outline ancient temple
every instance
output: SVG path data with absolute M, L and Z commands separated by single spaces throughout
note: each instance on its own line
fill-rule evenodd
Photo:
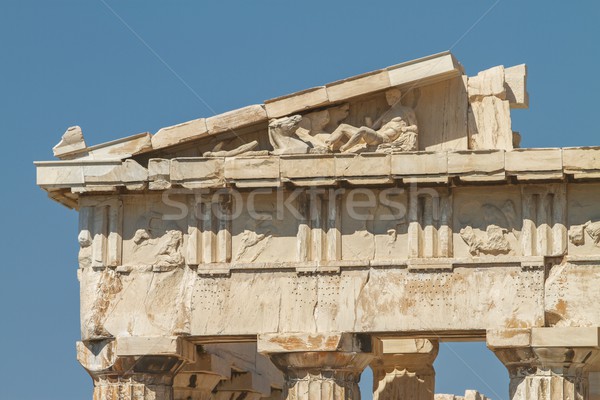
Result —
M 374 398 L 434 400 L 435 376 L 433 365 L 440 341 L 484 341 L 509 371 L 511 400 L 582 400 L 599 395 L 600 341 L 600 148 L 519 148 L 520 136 L 511 125 L 511 109 L 528 107 L 525 65 L 491 68 L 469 78 L 453 55 L 447 52 L 407 62 L 224 113 L 89 147 L 79 127 L 70 127 L 53 150 L 59 161 L 37 162 L 37 183 L 53 199 L 79 212 L 79 279 L 81 287 L 81 341 L 77 343 L 78 360 L 94 380 L 94 400 L 183 400 L 216 399 L 359 400 L 358 379 L 368 365 L 374 370 Z M 436 398 L 485 399 L 469 391 L 465 395 Z

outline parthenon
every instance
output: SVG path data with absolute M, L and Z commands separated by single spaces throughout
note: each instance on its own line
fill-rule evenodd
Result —
M 93 400 L 285 400 L 359 400 L 359 375 L 369 366 L 374 371 L 373 398 L 435 400 L 435 373 L 433 365 L 441 341 L 484 341 L 508 370 L 510 400 L 600 399 L 600 335 L 600 147 L 560 148 L 520 148 L 520 135 L 511 125 L 511 109 L 528 108 L 527 66 L 496 66 L 469 77 L 451 52 L 444 52 L 266 101 L 259 104 L 88 147 L 80 127 L 70 127 L 53 150 L 57 161 L 36 162 L 38 184 L 54 200 L 79 212 L 79 263 L 81 339 L 77 344 L 77 359 L 94 380 Z

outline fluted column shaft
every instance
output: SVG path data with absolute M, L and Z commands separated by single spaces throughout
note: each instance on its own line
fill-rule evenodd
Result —
M 283 398 L 287 400 L 360 400 L 360 392 L 358 384 L 362 370 L 367 366 L 371 358 L 368 354 L 349 352 L 321 351 L 317 352 L 304 352 L 272 354 L 271 358 L 275 365 L 284 373 L 285 381 L 283 392 Z
M 380 339 L 377 356 L 371 364 L 373 372 L 373 400 L 382 400 L 413 399 L 424 400 L 433 400 L 435 387 L 435 371 L 432 365 L 438 353 L 439 343 L 425 339 L 387 339 Z
M 95 379 L 94 386 L 93 400 L 173 400 L 173 390 L 170 382 L 161 382 L 161 379 L 155 379 L 155 377 L 144 374 L 133 374 L 133 375 L 118 377 L 102 376 Z

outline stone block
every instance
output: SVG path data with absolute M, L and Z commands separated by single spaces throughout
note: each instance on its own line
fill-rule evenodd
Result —
M 331 155 L 291 155 L 287 156 L 282 156 L 280 162 L 281 174 L 281 178 L 290 180 L 299 179 L 306 179 L 317 180 L 320 178 L 330 178 L 335 176 L 335 158 Z
M 177 183 L 185 187 L 190 188 L 217 187 L 224 185 L 223 171 L 224 167 L 224 158 L 176 158 L 171 160 L 170 174 L 172 183 Z
M 136 182 L 144 182 L 148 180 L 148 171 L 134 160 L 129 159 L 122 162 L 118 161 L 115 163 L 108 162 L 98 163 L 86 163 L 83 167 L 84 182 L 87 184 L 102 185 L 107 185 L 111 184 L 118 185 L 126 184 Z
M 167 159 L 160 159 L 156 158 L 154 159 L 150 159 L 148 162 L 149 186 L 150 190 L 162 190 L 167 189 L 171 187 L 170 180 L 170 164 L 171 160 Z
M 416 85 L 421 86 L 437 82 L 444 79 L 460 75 L 462 68 L 450 52 L 441 53 L 392 66 L 387 68 L 390 84 L 391 86 L 408 85 Z
M 146 132 L 97 145 L 88 147 L 88 155 L 79 159 L 91 159 L 95 160 L 106 159 L 124 159 L 144 152 L 152 148 L 151 135 Z
M 148 181 L 148 170 L 142 166 L 136 161 L 132 159 L 124 160 L 121 166 L 120 181 L 124 183 L 144 182 Z
M 72 185 L 81 185 L 84 183 L 83 164 L 79 162 L 61 161 L 51 161 L 49 162 L 36 162 L 36 184 L 43 187 L 56 187 Z
M 267 115 L 263 105 L 253 105 L 223 113 L 206 119 L 206 126 L 210 135 L 221 132 L 231 131 L 235 133 L 235 129 L 241 128 L 258 123 L 267 121 Z
M 519 175 L 520 173 L 543 172 L 562 172 L 562 149 L 517 149 L 505 153 L 505 168 L 508 175 Z
M 600 327 L 549 327 L 547 328 L 532 328 L 531 333 L 531 345 L 535 347 L 600 347 Z
M 375 153 L 365 153 L 361 154 L 340 154 L 335 156 L 335 169 L 336 177 L 341 178 L 364 177 L 389 177 L 391 172 L 390 156 L 385 154 Z
M 152 337 L 140 337 L 135 336 L 131 337 L 118 337 L 116 340 L 116 353 L 118 357 L 153 355 L 173 355 L 184 359 L 190 362 L 194 362 L 196 353 L 195 345 L 179 337 L 162 336 Z
M 494 174 L 504 171 L 505 161 L 505 152 L 502 150 L 478 150 L 476 151 L 464 151 L 448 152 L 448 173 L 454 175 L 483 174 Z
M 446 175 L 448 172 L 448 163 L 447 152 L 413 152 L 409 153 L 391 154 L 391 171 L 392 175 L 397 176 L 434 175 Z
M 565 148 L 562 150 L 563 156 L 563 163 L 564 173 L 568 174 L 579 173 L 587 171 L 600 171 L 600 147 L 582 147 L 580 148 Z
M 506 99 L 505 76 L 505 70 L 503 66 L 498 66 L 479 72 L 477 76 L 468 78 L 468 96 L 471 101 L 479 99 L 488 96 L 494 96 L 503 100 Z
M 370 351 L 370 346 L 363 343 L 353 334 L 341 333 L 298 333 L 280 334 L 259 334 L 257 344 L 259 353 L 283 353 L 313 351 L 340 351 L 351 352 Z
M 486 331 L 486 339 L 488 347 L 492 349 L 497 348 L 528 347 L 531 342 L 531 329 L 491 329 Z
M 240 157 L 225 158 L 224 172 L 226 180 L 245 180 L 249 179 L 256 180 L 268 180 L 279 179 L 280 174 L 279 167 L 280 158 L 272 156 L 250 157 Z
M 376 353 L 381 355 L 386 354 L 426 354 L 432 352 L 434 349 L 434 345 L 430 340 L 426 339 L 403 338 L 383 337 L 374 338 L 374 350 Z
M 341 101 L 367 93 L 369 93 L 388 88 L 391 86 L 387 70 L 379 70 L 332 83 L 326 85 L 327 93 L 330 102 L 334 102 Z
M 327 90 L 324 86 L 320 86 L 291 94 L 268 100 L 265 101 L 265 108 L 269 119 L 282 117 L 297 112 L 324 105 L 329 104 L 329 99 L 327 94 Z
M 200 118 L 172 126 L 161 128 L 152 138 L 152 146 L 153 150 L 161 149 L 167 147 L 201 138 L 207 135 L 208 131 L 206 121 L 204 118 Z
M 499 98 L 495 96 L 485 96 L 479 101 L 472 101 L 468 109 L 468 125 L 469 147 L 474 150 L 487 149 L 497 149 L 510 150 L 514 148 L 514 135 L 511 126 L 510 106 L 508 101 Z
M 524 109 L 529 108 L 529 97 L 526 86 L 527 80 L 527 68 L 525 64 L 514 66 L 509 68 L 505 68 L 504 72 L 505 78 L 506 96 L 506 100 L 508 100 L 511 108 Z

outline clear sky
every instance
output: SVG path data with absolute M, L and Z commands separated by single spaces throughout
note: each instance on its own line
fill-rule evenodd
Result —
M 0 400 L 70 400 L 91 399 L 91 381 L 75 359 L 75 343 L 78 338 L 77 214 L 47 199 L 35 185 L 34 160 L 52 160 L 51 149 L 68 126 L 81 125 L 88 144 L 95 144 L 221 112 L 390 65 L 450 49 L 471 74 L 499 64 L 509 66 L 528 63 L 531 109 L 513 111 L 513 129 L 522 132 L 522 147 L 556 147 L 600 145 L 598 125 L 600 3 L 596 1 L 448 0 L 430 1 L 228 1 L 0 0 L 0 130 L 3 143 L 1 204 L 5 214 L 0 243 L 4 261 L 0 284 Z M 472 387 L 495 399 L 508 398 L 507 373 L 483 343 L 443 345 L 437 363 L 437 392 L 461 394 Z M 366 374 L 363 387 L 370 384 Z

